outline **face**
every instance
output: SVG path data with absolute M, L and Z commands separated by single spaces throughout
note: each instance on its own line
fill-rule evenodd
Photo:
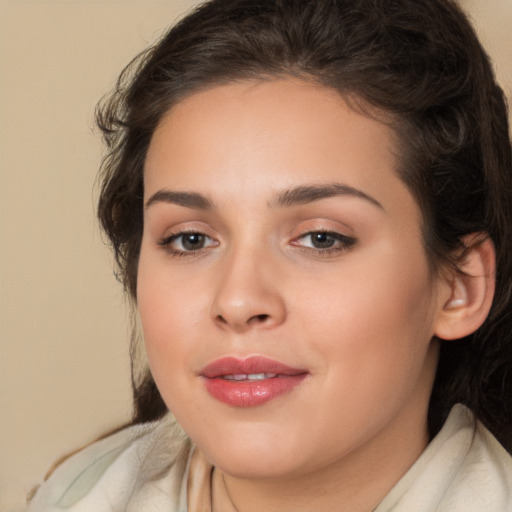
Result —
M 229 474 L 247 477 L 288 477 L 341 464 L 362 454 L 396 452 L 397 442 L 406 450 L 422 450 L 426 441 L 426 412 L 436 365 L 436 348 L 431 342 L 439 307 L 436 281 L 430 273 L 422 241 L 419 207 L 398 175 L 393 134 L 388 126 L 352 111 L 338 94 L 319 86 L 291 79 L 217 86 L 184 99 L 164 117 L 153 136 L 146 160 L 144 229 L 138 274 L 138 304 L 150 367 L 163 399 L 191 438 L 215 464 Z

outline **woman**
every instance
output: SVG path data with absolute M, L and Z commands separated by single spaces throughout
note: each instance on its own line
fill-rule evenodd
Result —
M 137 340 L 133 342 L 134 424 L 90 446 L 61 464 L 35 497 L 30 510 L 187 510 L 238 511 L 267 510 L 434 511 L 507 511 L 512 505 L 512 460 L 503 446 L 510 448 L 511 406 L 512 164 L 505 103 L 488 60 L 466 18 L 452 0 L 411 1 L 356 0 L 212 0 L 190 14 L 124 72 L 114 93 L 100 106 L 98 120 L 110 150 L 103 165 L 99 218 L 113 246 L 122 279 L 140 315 L 148 362 L 139 362 Z

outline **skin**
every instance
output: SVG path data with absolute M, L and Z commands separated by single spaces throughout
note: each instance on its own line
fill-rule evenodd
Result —
M 137 299 L 150 366 L 162 397 L 190 437 L 216 467 L 214 482 L 214 509 L 244 511 L 304 510 L 371 511 L 420 455 L 428 442 L 427 409 L 437 362 L 438 345 L 431 342 L 451 292 L 448 284 L 431 274 L 423 246 L 418 205 L 396 173 L 396 148 L 392 130 L 381 122 L 352 111 L 337 93 L 305 81 L 283 80 L 224 84 L 188 97 L 169 111 L 154 133 L 146 159 L 144 229 L 139 266 Z M 258 407 L 233 407 L 211 397 L 198 373 L 205 365 L 223 356 L 246 357 L 259 354 L 308 371 L 307 379 L 290 392 Z M 277 204 L 285 189 L 342 184 L 344 193 L 296 204 Z M 312 231 L 342 234 L 329 249 L 314 247 Z M 183 231 L 204 234 L 204 244 L 194 251 L 184 244 Z M 171 195 L 168 191 L 201 194 L 210 204 L 199 204 L 196 197 Z

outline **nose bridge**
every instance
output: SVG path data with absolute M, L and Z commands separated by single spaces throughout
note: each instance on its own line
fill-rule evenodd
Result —
M 219 326 L 241 332 L 255 328 L 270 328 L 281 324 L 286 316 L 286 310 L 284 298 L 280 292 L 277 279 L 278 273 L 276 266 L 275 256 L 269 248 L 264 249 L 253 244 L 247 244 L 232 248 L 223 260 L 217 279 L 216 291 L 212 306 L 212 317 Z

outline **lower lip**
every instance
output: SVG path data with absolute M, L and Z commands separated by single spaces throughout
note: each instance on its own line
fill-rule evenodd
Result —
M 222 402 L 232 406 L 241 407 L 254 407 L 270 401 L 292 390 L 300 384 L 305 378 L 307 373 L 296 375 L 282 376 L 261 380 L 250 380 L 240 381 L 228 380 L 220 378 L 204 378 L 206 389 L 213 397 Z

